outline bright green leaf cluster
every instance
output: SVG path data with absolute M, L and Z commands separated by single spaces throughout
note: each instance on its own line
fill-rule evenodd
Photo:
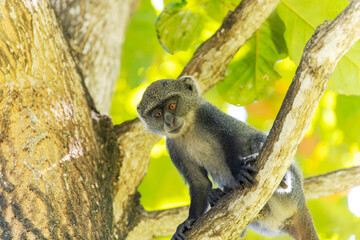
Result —
M 307 0 L 303 1 L 293 0 L 283 0 L 278 6 L 277 11 L 284 22 L 286 26 L 285 37 L 289 52 L 290 57 L 298 64 L 300 60 L 304 47 L 306 43 L 314 32 L 317 26 L 323 23 L 327 19 L 333 20 L 348 4 L 348 1 L 344 0 L 331 0 L 321 1 L 321 5 L 318 1 Z M 331 77 L 329 84 L 329 89 L 336 91 L 342 94 L 351 95 L 360 95 L 360 56 L 359 52 L 360 48 L 360 43 L 356 43 L 352 48 L 339 62 Z
M 228 102 L 235 105 L 247 105 L 252 103 L 257 100 L 265 98 L 272 92 L 274 83 L 280 76 L 275 70 L 274 65 L 276 61 L 287 56 L 287 49 L 283 35 L 285 30 L 285 26 L 275 11 L 253 36 L 238 52 L 228 66 L 224 80 L 217 84 L 218 89 Z
M 274 89 L 274 84 L 280 77 L 275 68 L 276 62 L 288 56 L 298 64 L 306 43 L 314 32 L 316 27 L 327 19 L 334 19 L 349 2 L 345 0 L 328 0 L 319 2 L 310 0 L 303 1 L 293 0 L 282 0 L 277 9 L 238 52 L 228 66 L 224 80 L 218 84 L 218 89 L 221 94 L 229 102 L 236 105 L 248 105 L 255 101 L 263 99 L 269 95 Z M 214 33 L 220 25 L 225 15 L 238 4 L 239 0 L 196 0 L 184 1 L 167 4 L 158 18 L 156 25 L 159 42 L 168 52 L 173 53 L 183 50 L 194 49 Z M 354 46 L 352 50 L 343 57 L 332 75 L 329 88 L 343 94 L 352 95 L 360 95 L 360 66 L 359 43 Z
M 170 53 L 174 53 L 181 50 L 185 51 L 189 49 L 193 49 L 208 38 L 217 30 L 228 11 L 238 5 L 239 0 L 221 0 L 217 1 L 211 0 L 187 0 L 189 1 L 182 0 L 181 2 L 169 3 L 160 14 L 156 23 L 156 28 L 159 40 L 164 49 Z

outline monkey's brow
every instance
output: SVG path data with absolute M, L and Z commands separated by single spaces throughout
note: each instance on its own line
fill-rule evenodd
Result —
M 170 96 L 161 101 L 161 103 L 151 108 L 147 111 L 147 114 L 151 114 L 157 109 L 163 109 L 167 102 L 171 100 L 175 100 L 178 101 L 179 97 L 179 95 L 177 94 Z

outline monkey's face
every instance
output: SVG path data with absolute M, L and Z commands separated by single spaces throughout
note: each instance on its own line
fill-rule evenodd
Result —
M 187 128 L 188 123 L 186 120 L 188 116 L 189 111 L 187 108 L 186 100 L 178 96 L 173 96 L 155 107 L 148 112 L 146 116 L 142 117 L 142 119 L 146 124 L 149 130 L 161 135 L 171 138 L 175 138 L 181 136 Z
M 194 79 L 190 77 L 183 77 L 178 80 L 166 79 L 160 80 L 151 84 L 145 92 L 142 99 L 137 108 L 140 118 L 146 125 L 149 130 L 161 135 L 171 138 L 175 138 L 181 136 L 191 125 L 193 117 L 193 113 L 198 106 L 201 100 Z
M 156 107 L 151 113 L 153 121 L 153 126 L 156 126 L 159 133 L 168 137 L 174 136 L 178 135 L 181 131 L 184 125 L 184 121 L 183 117 L 177 115 L 179 99 L 175 97 L 167 100 L 162 104 L 161 105 Z

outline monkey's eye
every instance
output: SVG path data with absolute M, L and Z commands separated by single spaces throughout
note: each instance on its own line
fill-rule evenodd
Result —
M 169 104 L 168 108 L 170 109 L 168 110 L 175 110 L 176 108 L 176 103 L 173 103 Z
M 161 118 L 163 115 L 164 114 L 160 111 L 155 111 L 153 114 L 154 117 L 157 118 Z

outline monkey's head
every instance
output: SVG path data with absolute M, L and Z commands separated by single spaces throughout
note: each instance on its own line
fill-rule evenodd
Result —
M 143 121 L 149 130 L 161 135 L 171 138 L 181 136 L 190 126 L 194 113 L 201 101 L 201 99 L 194 77 L 186 76 L 178 79 L 179 80 L 171 79 L 163 79 L 152 83 L 145 91 L 140 102 L 137 107 L 137 111 L 141 120 Z

